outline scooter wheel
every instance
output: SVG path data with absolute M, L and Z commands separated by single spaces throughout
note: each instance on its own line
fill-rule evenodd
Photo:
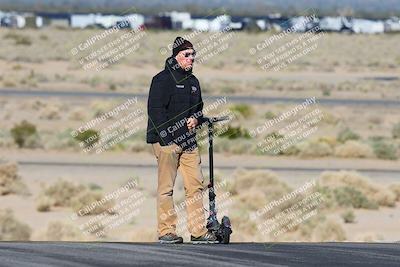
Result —
M 230 236 L 232 232 L 230 228 L 225 228 L 225 226 L 222 230 L 222 238 L 221 243 L 224 244 L 229 244 L 230 240 Z

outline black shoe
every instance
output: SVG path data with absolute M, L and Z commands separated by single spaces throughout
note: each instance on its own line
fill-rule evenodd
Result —
M 162 244 L 174 244 L 183 243 L 183 238 L 178 236 L 177 235 L 172 233 L 169 233 L 160 237 L 159 238 L 159 242 Z
M 210 231 L 199 237 L 195 237 L 191 236 L 191 240 L 192 244 L 205 244 L 214 243 L 218 243 L 217 236 L 216 238 L 215 234 Z

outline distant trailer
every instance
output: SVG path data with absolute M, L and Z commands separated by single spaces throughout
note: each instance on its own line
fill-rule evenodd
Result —
M 384 22 L 385 32 L 400 32 L 400 19 L 397 17 L 392 17 Z
M 383 21 L 377 21 L 362 19 L 352 19 L 351 23 L 352 25 L 352 29 L 354 33 L 374 34 L 383 33 L 385 29 Z

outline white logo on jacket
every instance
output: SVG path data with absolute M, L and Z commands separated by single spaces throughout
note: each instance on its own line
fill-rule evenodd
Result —
M 192 88 L 191 91 L 193 93 L 197 91 L 197 88 L 194 86 L 190 87 Z

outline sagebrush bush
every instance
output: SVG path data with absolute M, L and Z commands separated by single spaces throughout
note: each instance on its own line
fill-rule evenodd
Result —
M 78 134 L 73 138 L 76 140 L 83 143 L 85 147 L 89 147 L 96 143 L 100 140 L 100 136 L 98 132 L 97 131 L 92 129 L 89 129 L 83 132 L 78 132 Z
M 44 204 L 45 209 L 49 209 L 53 206 L 70 207 L 81 216 L 92 215 L 101 214 L 99 213 L 107 212 L 111 214 L 114 212 L 110 209 L 115 205 L 115 201 L 111 199 L 103 203 L 100 203 L 93 208 L 89 205 L 95 203 L 104 198 L 104 194 L 98 190 L 93 191 L 89 189 L 83 185 L 78 185 L 64 180 L 60 180 L 55 183 L 51 185 L 46 188 L 40 193 L 39 198 L 45 198 L 48 203 L 52 203 L 50 207 L 47 207 L 48 204 Z
M 334 155 L 339 157 L 350 158 L 368 158 L 373 156 L 374 155 L 373 151 L 369 145 L 361 143 L 361 142 L 353 140 L 349 140 L 342 144 L 340 145 L 335 148 Z
M 400 122 L 396 124 L 395 124 L 392 129 L 392 134 L 393 138 L 400 138 Z
M 220 138 L 220 139 L 215 140 L 214 146 L 214 152 L 219 153 L 245 154 L 252 154 L 257 153 L 258 149 L 256 145 L 253 141 L 253 140 L 241 138 L 237 139 L 233 142 L 229 139 L 224 138 Z M 200 151 L 205 151 L 208 149 L 207 145 L 203 145 L 202 150 Z
M 236 127 L 228 125 L 227 130 L 223 132 L 219 135 L 218 136 L 223 138 L 234 139 L 242 138 L 249 139 L 250 137 L 250 135 L 247 129 L 240 127 Z
M 69 119 L 78 121 L 82 121 L 86 119 L 86 111 L 84 109 L 80 108 L 76 108 L 72 110 L 69 115 Z
M 40 196 L 37 200 L 36 207 L 37 211 L 41 212 L 45 212 L 50 211 L 51 207 L 52 205 L 53 207 L 53 202 L 49 197 L 45 196 Z
M 242 116 L 242 117 L 247 118 L 251 117 L 254 113 L 254 112 L 251 106 L 247 104 L 234 104 L 236 105 L 232 105 L 230 108 L 231 111 Z
M 346 240 L 346 234 L 343 228 L 340 223 L 332 219 L 327 219 L 327 220 L 320 223 L 316 225 L 316 227 L 312 234 L 313 236 L 313 241 L 316 242 L 337 241 L 342 241 Z
M 95 203 L 98 201 L 102 200 L 104 196 L 102 192 L 96 191 L 85 190 L 72 200 L 71 206 L 74 211 L 81 215 L 95 215 L 100 214 L 104 212 L 113 213 L 111 209 L 115 204 L 115 201 L 112 199 L 101 204 L 102 205 L 97 205 L 93 208 L 87 209 L 89 208 L 91 204 Z
M 325 186 L 333 190 L 339 188 L 336 194 L 344 199 L 349 198 L 348 202 L 349 201 L 356 201 L 350 203 L 359 203 L 356 205 L 361 205 L 360 202 L 367 206 L 372 203 L 376 203 L 381 206 L 386 206 L 393 207 L 395 204 L 396 198 L 395 194 L 388 189 L 382 186 L 372 182 L 370 180 L 356 172 L 350 171 L 339 171 L 337 172 L 327 171 L 322 173 L 319 182 L 320 186 Z M 370 202 L 366 203 L 364 197 Z M 357 193 L 358 190 L 361 194 Z
M 339 206 L 344 207 L 352 207 L 358 209 L 362 208 L 367 209 L 378 209 L 379 205 L 374 201 L 369 200 L 368 197 L 358 190 L 356 188 L 347 186 L 341 186 L 343 187 L 338 187 L 333 190 L 334 195 L 337 202 Z
M 44 189 L 44 190 L 41 194 L 41 196 L 47 197 L 53 201 L 53 205 L 55 206 L 68 207 L 72 205 L 72 202 L 74 198 L 75 198 L 86 189 L 84 185 L 78 185 L 68 181 L 64 180 L 58 180 L 57 182 L 51 185 Z
M 13 194 L 27 194 L 30 192 L 29 191 L 26 185 L 22 182 L 21 178 L 18 174 L 18 167 L 16 163 L 13 163 L 9 162 L 11 163 L 6 163 L 0 164 L 0 196 L 2 195 Z
M 31 233 L 31 228 L 26 224 L 19 221 L 15 218 L 13 213 L 12 211 L 8 209 L 4 210 L 0 209 L 0 240 L 3 241 L 27 241 L 30 239 Z
M 278 200 L 288 193 L 292 190 L 285 182 L 281 181 L 275 173 L 270 171 L 252 171 L 238 170 L 234 173 L 233 181 L 230 192 L 232 197 L 234 197 L 237 201 L 237 208 L 244 209 L 248 212 L 255 211 L 263 207 L 272 201 Z M 265 215 L 269 218 L 292 206 L 302 198 L 301 194 L 294 197 L 285 201 L 281 204 L 275 207 L 266 214 Z
M 20 148 L 25 147 L 33 147 L 36 142 L 38 135 L 37 130 L 35 125 L 30 123 L 25 120 L 24 119 L 21 123 L 14 125 L 14 126 L 11 130 L 11 134 L 15 142 Z
M 318 142 L 324 142 L 328 144 L 333 148 L 338 144 L 336 137 L 332 136 L 322 136 L 317 139 Z
M 391 145 L 386 142 L 382 140 L 380 141 L 376 141 L 372 143 L 372 147 L 375 154 L 377 158 L 391 160 L 395 160 L 398 158 L 397 155 L 397 150 L 395 146 L 393 145 Z
M 48 223 L 47 227 L 36 235 L 34 239 L 38 241 L 86 241 L 87 237 L 83 235 L 83 233 L 75 226 L 71 224 L 66 223 L 59 221 L 52 221 Z
M 277 140 L 278 139 L 284 138 L 284 135 L 282 135 L 275 131 L 269 133 L 265 136 L 265 140 L 268 142 L 273 142 Z
M 341 216 L 342 218 L 345 223 L 354 223 L 355 221 L 355 216 L 353 210 L 347 210 L 345 211 L 341 214 Z
M 349 128 L 345 128 L 345 129 L 339 132 L 337 138 L 338 141 L 343 143 L 349 140 L 359 140 L 360 138 L 360 136 L 354 132 Z
M 60 111 L 61 111 L 59 106 L 52 104 L 54 105 L 47 105 L 42 109 L 40 113 L 39 118 L 43 119 L 52 120 L 60 119 L 61 117 Z
M 22 45 L 29 46 L 33 43 L 32 42 L 29 36 L 27 36 L 11 32 L 4 35 L 4 39 L 12 39 L 14 40 L 16 45 Z
M 398 183 L 396 184 L 389 185 L 389 189 L 396 195 L 396 201 L 400 201 L 400 184 Z
M 245 191 L 244 189 L 251 191 L 252 190 L 263 190 L 263 191 L 267 198 L 267 200 L 270 200 L 281 197 L 281 196 L 290 191 L 290 187 L 284 182 L 280 180 L 278 176 L 274 172 L 270 171 L 247 171 L 238 169 L 234 174 L 233 186 L 232 190 L 232 194 L 235 195 Z
M 277 116 L 274 112 L 270 111 L 268 111 L 264 114 L 264 118 L 267 119 L 273 119 Z
M 97 101 L 93 101 L 90 105 L 90 109 L 93 110 L 93 116 L 96 117 L 100 116 L 109 111 L 113 109 L 114 105 L 115 104 L 111 101 L 95 100 Z
M 305 141 L 298 144 L 297 147 L 299 150 L 299 154 L 297 154 L 301 157 L 307 158 L 322 157 L 328 156 L 333 154 L 333 150 L 330 145 L 325 142 L 319 142 L 315 140 L 311 140 L 313 141 Z

